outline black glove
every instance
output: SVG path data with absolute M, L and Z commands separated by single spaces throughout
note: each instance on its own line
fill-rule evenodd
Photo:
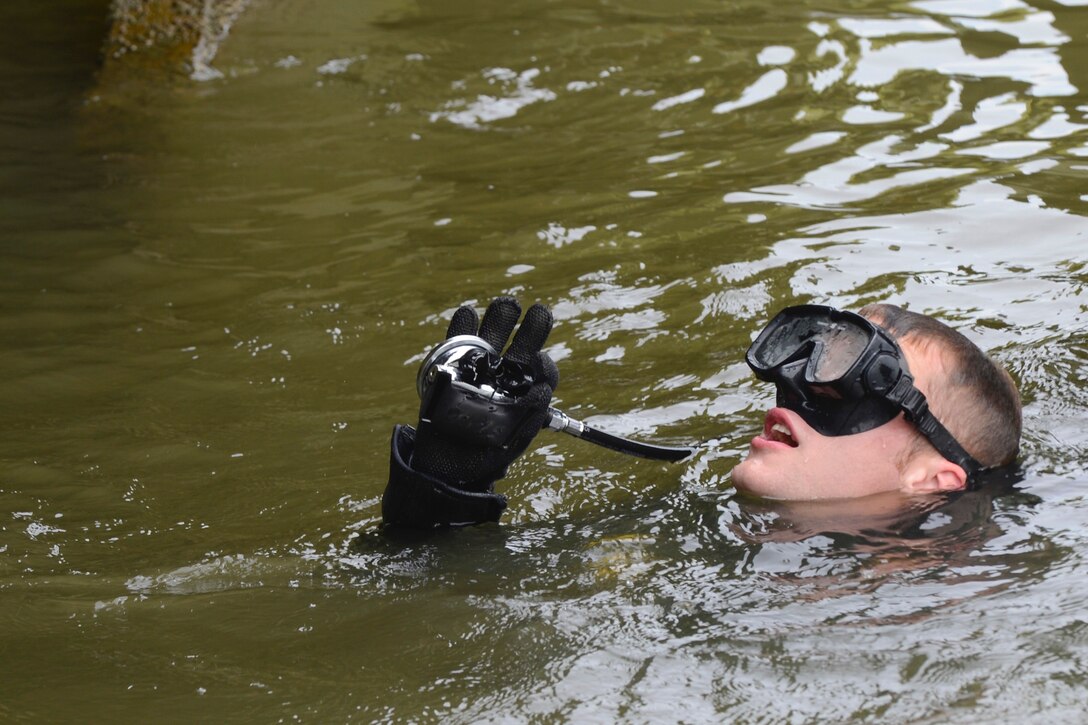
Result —
M 508 366 L 522 374 L 523 383 L 518 390 L 508 390 L 502 402 L 482 402 L 480 397 L 440 379 L 427 390 L 421 405 L 418 431 L 406 426 L 396 426 L 392 443 L 390 477 L 382 502 L 383 520 L 388 524 L 425 528 L 496 521 L 506 506 L 506 498 L 493 492 L 494 482 L 504 476 L 510 463 L 523 453 L 548 418 L 548 408 L 560 375 L 554 362 L 541 350 L 553 325 L 550 311 L 538 303 L 530 308 L 508 349 L 496 366 Z M 458 308 L 447 330 L 446 339 L 459 335 L 476 335 L 500 352 L 516 326 L 521 311 L 516 299 L 502 297 L 492 301 L 481 323 L 472 307 Z

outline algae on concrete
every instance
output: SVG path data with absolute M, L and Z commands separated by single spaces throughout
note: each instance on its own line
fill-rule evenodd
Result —
M 248 4 L 250 0 L 113 0 L 111 8 L 111 28 L 106 43 L 104 69 L 107 75 L 120 68 L 143 73 L 171 75 L 184 74 L 195 80 L 206 80 L 222 75 L 210 65 L 221 43 L 227 36 L 232 25 Z

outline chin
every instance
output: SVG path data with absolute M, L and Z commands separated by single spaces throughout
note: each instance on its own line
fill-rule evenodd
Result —
M 775 486 L 767 480 L 760 480 L 768 477 L 765 475 L 761 477 L 760 473 L 768 473 L 760 470 L 761 466 L 749 457 L 737 465 L 730 474 L 733 485 L 737 490 L 748 494 L 767 497 L 777 498 Z
M 812 496 L 812 490 L 805 480 L 795 477 L 789 468 L 780 466 L 768 466 L 766 461 L 758 457 L 750 456 L 738 464 L 731 472 L 731 480 L 736 490 L 745 494 L 778 501 L 805 501 L 820 498 Z

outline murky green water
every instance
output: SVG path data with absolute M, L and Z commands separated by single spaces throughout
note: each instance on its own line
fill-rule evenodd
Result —
M 1088 14 L 1083 4 L 987 0 L 788 3 L 637 0 L 485 2 L 262 0 L 245 11 L 211 63 L 218 80 L 94 85 L 105 2 L 5 4 L 0 113 L 0 654 L 2 720 L 835 722 L 1082 722 L 1088 703 L 1088 474 L 1086 470 Z M 727 473 L 760 423 L 772 392 L 754 383 L 740 359 L 750 337 L 780 306 L 809 300 L 851 307 L 883 299 L 937 314 L 972 335 L 1016 374 L 1025 398 L 1024 481 L 858 531 L 849 511 L 760 505 L 734 498 Z M 545 432 L 503 485 L 512 502 L 503 524 L 409 541 L 376 534 L 392 423 L 415 421 L 414 369 L 457 305 L 501 293 L 550 303 L 558 318 L 552 349 L 563 375 L 558 404 L 606 429 L 665 442 L 709 440 L 694 461 L 678 466 L 637 461 Z

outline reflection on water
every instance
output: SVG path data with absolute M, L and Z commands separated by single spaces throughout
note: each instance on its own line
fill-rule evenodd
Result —
M 194 79 L 172 88 L 134 76 L 93 77 L 95 39 L 75 41 L 59 14 L 97 18 L 105 2 L 67 0 L 54 7 L 0 11 L 35 30 L 5 46 L 0 182 L 3 189 L 0 495 L 0 590 L 11 692 L 0 707 L 6 717 L 151 719 L 168 703 L 178 719 L 444 720 L 975 721 L 987 715 L 1074 723 L 1084 715 L 1087 526 L 1085 284 L 1088 26 L 1079 5 L 998 0 L 926 0 L 901 5 L 689 2 L 682 10 L 656 0 L 493 4 L 280 2 L 248 4 Z M 884 300 L 938 315 L 978 341 L 1015 374 L 1026 402 L 1022 480 L 906 511 L 773 505 L 735 496 L 727 476 L 773 398 L 740 361 L 752 335 L 782 306 L 810 301 L 852 308 Z M 545 433 L 502 485 L 512 503 L 503 525 L 420 538 L 377 531 L 391 424 L 415 419 L 414 370 L 461 302 L 482 306 L 498 292 L 548 302 L 557 315 L 550 350 L 563 369 L 557 404 L 603 429 L 670 442 L 704 441 L 694 460 L 677 467 L 631 459 Z

